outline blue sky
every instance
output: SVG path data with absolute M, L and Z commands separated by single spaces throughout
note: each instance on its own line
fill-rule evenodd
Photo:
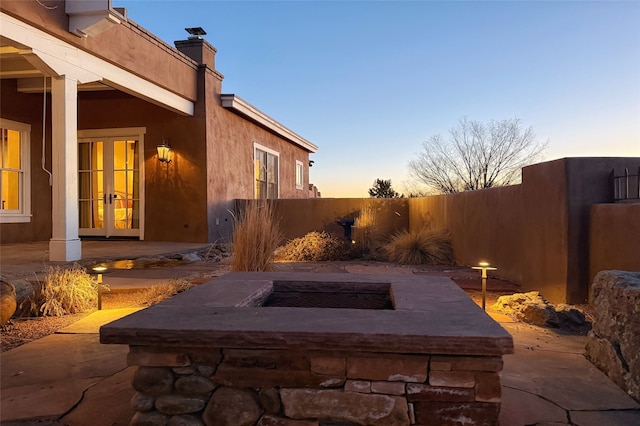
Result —
M 533 127 L 540 142 L 550 141 L 544 158 L 548 160 L 571 156 L 640 156 L 640 2 L 537 1 L 533 2 L 323 1 L 177 1 L 113 0 L 114 7 L 127 7 L 129 18 L 170 44 L 187 38 L 186 27 L 202 26 L 207 32 L 205 39 L 217 48 L 216 67 L 224 76 L 223 92 L 236 94 L 319 147 L 309 177 L 325 197 L 365 197 L 375 178 L 391 179 L 394 189 L 404 191 L 409 178 L 407 164 L 432 134 L 445 134 L 463 117 L 480 121 L 520 118 L 525 125 Z

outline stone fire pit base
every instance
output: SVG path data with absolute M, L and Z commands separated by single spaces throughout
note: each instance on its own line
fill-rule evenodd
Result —
M 136 412 L 132 425 L 259 425 L 263 426 L 424 425 L 489 425 L 498 423 L 502 355 L 513 351 L 511 336 L 485 314 L 449 279 L 438 277 L 279 273 L 260 274 L 232 273 L 177 296 L 168 301 L 104 326 L 101 330 L 102 343 L 129 343 L 128 364 L 139 366 L 132 384 L 137 393 L 131 402 Z M 394 310 L 261 307 L 267 296 L 283 287 L 318 291 L 319 287 L 352 292 L 388 290 Z

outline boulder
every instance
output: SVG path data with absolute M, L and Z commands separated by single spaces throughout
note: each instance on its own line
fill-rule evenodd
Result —
M 602 271 L 595 276 L 592 287 L 592 301 L 594 308 L 594 321 L 593 328 L 588 337 L 585 356 L 597 367 L 605 373 L 617 384 L 634 398 L 640 401 L 640 272 L 610 271 Z
M 562 304 L 555 306 L 547 301 L 536 291 L 525 293 L 518 293 L 511 295 L 499 297 L 497 301 L 491 308 L 496 311 L 512 317 L 516 320 L 539 326 L 557 328 L 577 332 L 584 333 L 590 329 L 590 325 L 585 319 L 584 314 L 568 305 Z
M 0 324 L 5 325 L 13 315 L 15 313 L 17 305 L 15 288 L 12 284 L 4 282 L 0 282 Z

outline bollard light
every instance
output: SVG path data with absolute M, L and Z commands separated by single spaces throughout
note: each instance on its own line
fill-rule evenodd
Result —
M 102 310 L 102 285 L 103 279 L 102 274 L 108 269 L 104 266 L 97 266 L 91 269 L 97 273 L 98 295 L 98 310 Z
M 493 271 L 498 269 L 494 267 L 491 267 L 488 262 L 482 261 L 476 266 L 472 267 L 472 269 L 481 270 L 482 286 L 482 309 L 486 311 L 486 291 L 487 271 L 489 270 Z

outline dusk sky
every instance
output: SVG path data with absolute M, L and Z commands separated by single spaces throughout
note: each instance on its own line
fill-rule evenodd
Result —
M 325 1 L 207 1 L 113 0 L 113 7 L 127 7 L 129 18 L 173 46 L 173 41 L 187 39 L 186 27 L 203 27 L 208 34 L 203 37 L 218 50 L 215 68 L 224 75 L 223 92 L 237 95 L 319 147 L 309 177 L 325 197 L 364 197 L 376 178 L 391 179 L 394 189 L 403 192 L 409 179 L 407 163 L 422 149 L 422 143 L 436 133 L 446 134 L 462 117 L 480 121 L 520 118 L 525 126 L 533 126 L 539 142 L 550 141 L 544 157 L 548 160 L 572 156 L 640 156 L 640 2 L 537 1 L 533 2 Z

